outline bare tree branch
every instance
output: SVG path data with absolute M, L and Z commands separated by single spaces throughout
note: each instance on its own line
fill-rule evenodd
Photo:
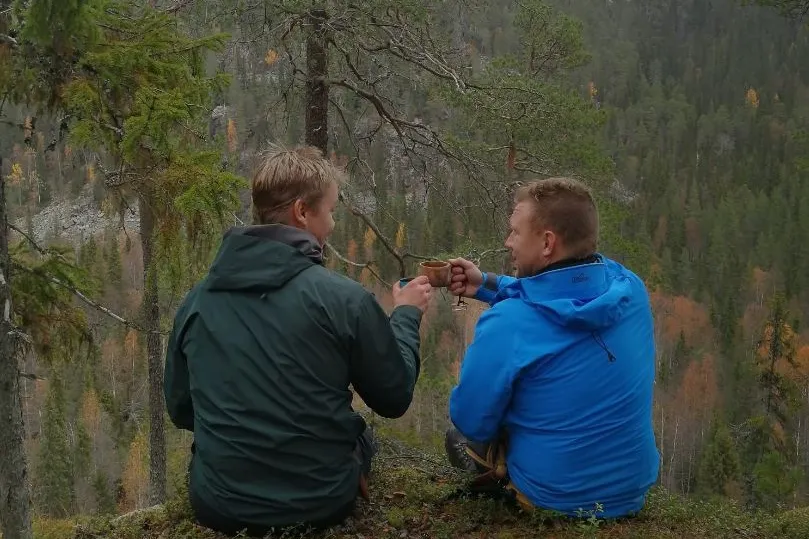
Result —
M 61 254 L 51 249 L 42 247 L 32 238 L 27 234 L 17 227 L 9 222 L 7 226 L 18 233 L 38 252 L 43 255 L 49 256 L 53 256 L 57 258 L 66 263 L 70 263 Z
M 405 259 L 410 258 L 422 260 L 434 260 L 434 258 L 424 256 L 412 253 L 396 248 L 389 238 L 381 231 L 376 223 L 368 216 L 348 201 L 341 191 L 339 198 L 353 215 L 360 218 L 374 233 L 380 241 L 385 249 L 395 258 L 399 266 L 400 274 L 402 278 L 406 277 L 406 272 Z
M 0 43 L 4 43 L 9 45 L 13 48 L 17 48 L 18 46 L 18 41 L 13 37 L 7 34 L 0 34 Z
M 494 249 L 489 249 L 482 252 L 478 254 L 474 249 L 464 258 L 466 258 L 471 261 L 476 265 L 479 266 L 482 261 L 487 258 L 492 257 L 509 252 L 509 249 L 505 248 L 498 248 Z
M 175 0 L 174 4 L 163 9 L 162 11 L 167 14 L 174 14 L 191 4 L 196 0 Z
M 331 245 L 330 243 L 326 242 L 325 245 L 339 260 L 351 266 L 359 268 L 368 269 L 369 271 L 376 279 L 387 287 L 391 287 L 392 285 L 384 280 L 373 268 L 373 261 L 369 261 L 365 263 L 359 263 L 352 261 L 344 256 Z
M 83 293 L 71 285 L 43 272 L 32 269 L 18 263 L 12 261 L 12 266 L 17 269 L 28 273 L 59 286 L 72 293 L 73 295 L 86 304 L 120 323 L 143 333 L 150 333 L 150 331 L 137 324 L 126 319 L 88 297 Z M 162 335 L 166 335 L 166 332 L 157 331 L 153 332 Z
M 69 291 L 76 297 L 86 304 L 120 323 L 147 334 L 149 332 L 141 326 L 128 320 L 114 312 L 110 309 L 91 299 L 83 293 L 71 285 L 41 271 L 36 270 L 12 261 L 12 266 L 17 269 L 36 276 L 44 280 L 48 281 Z M 41 254 L 47 256 L 53 256 L 66 263 L 70 263 L 61 254 L 50 249 L 41 246 L 28 235 L 12 224 L 8 222 L 8 227 L 14 230 L 23 236 L 32 246 L 37 251 Z M 164 332 L 156 332 L 160 334 L 167 334 Z

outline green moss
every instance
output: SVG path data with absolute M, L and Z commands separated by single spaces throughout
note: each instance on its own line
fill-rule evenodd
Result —
M 699 538 L 794 539 L 809 537 L 809 507 L 775 514 L 750 511 L 727 499 L 706 500 L 686 499 L 656 488 L 651 491 L 645 508 L 636 518 L 617 521 L 590 519 L 567 519 L 549 511 L 539 511 L 529 514 L 498 501 L 459 494 L 464 478 L 448 467 L 440 454 L 415 449 L 400 442 L 384 440 L 376 461 L 371 486 L 371 503 L 359 502 L 356 514 L 343 525 L 325 532 L 286 534 L 278 537 L 310 537 L 314 539 L 387 538 L 415 537 L 440 539 L 469 538 L 525 539 L 539 537 L 566 539 L 594 537 L 632 539 L 694 539 Z M 222 536 L 194 524 L 186 492 L 180 491 L 165 506 L 145 510 L 117 518 L 97 518 L 75 522 L 37 520 L 36 537 L 46 539 L 224 539 Z
M 75 526 L 75 522 L 69 520 L 55 519 L 49 519 L 37 518 L 33 523 L 33 527 L 34 537 L 38 539 L 62 539 L 70 536 Z
M 790 539 L 802 539 L 809 538 L 809 507 L 805 507 L 787 511 L 779 515 L 769 523 L 768 531 L 773 536 L 778 536 Z

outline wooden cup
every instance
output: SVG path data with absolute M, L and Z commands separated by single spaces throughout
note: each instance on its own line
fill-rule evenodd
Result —
M 448 261 L 424 261 L 420 263 L 420 270 L 422 275 L 426 275 L 432 287 L 436 288 L 449 287 L 451 283 L 451 266 Z

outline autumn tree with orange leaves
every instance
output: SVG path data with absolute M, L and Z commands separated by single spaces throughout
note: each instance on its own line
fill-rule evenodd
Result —
M 778 292 L 771 298 L 769 315 L 764 327 L 755 358 L 758 375 L 758 385 L 760 396 L 759 413 L 748 420 L 749 436 L 746 454 L 750 472 L 748 476 L 749 494 L 754 502 L 771 508 L 786 499 L 797 488 L 802 475 L 796 461 L 796 452 L 792 446 L 790 433 L 793 417 L 800 406 L 798 387 L 791 374 L 795 372 L 798 366 L 796 359 L 796 344 L 797 336 L 791 325 L 785 297 Z

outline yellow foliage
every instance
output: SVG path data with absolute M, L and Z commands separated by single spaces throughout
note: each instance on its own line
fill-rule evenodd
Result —
M 784 322 L 782 325 L 780 339 L 780 349 L 783 353 L 788 354 L 794 349 L 796 334 L 790 324 Z M 763 333 L 763 337 L 760 342 L 759 347 L 757 351 L 760 358 L 765 360 L 769 356 L 772 344 L 774 329 L 771 323 L 767 323 Z M 780 362 L 783 357 L 776 359 Z
M 590 98 L 594 98 L 598 94 L 598 90 L 594 83 L 595 82 L 590 81 L 588 84 L 588 91 Z
M 231 118 L 232 119 L 228 119 L 227 126 L 227 137 L 228 151 L 235 152 L 237 148 L 237 134 L 235 121 Z
M 148 495 L 148 480 L 149 476 L 148 465 L 148 446 L 147 433 L 144 429 L 137 433 L 131 444 L 129 454 L 122 475 L 122 485 L 124 490 L 121 511 L 129 511 L 146 506 Z
M 759 96 L 757 92 L 754 88 L 749 88 L 746 94 L 746 100 L 748 104 L 754 108 L 758 108 L 759 104 Z
M 356 259 L 358 247 L 356 242 L 351 238 L 348 243 L 347 254 L 347 258 L 352 261 L 355 261 Z M 350 276 L 354 277 L 354 266 L 348 265 L 347 271 Z
M 804 345 L 798 349 L 795 360 L 796 368 L 801 376 L 805 378 L 809 378 L 809 345 Z
M 273 49 L 269 49 L 266 54 L 264 60 L 265 62 L 268 66 L 272 66 L 275 62 L 276 63 L 279 57 L 278 53 Z
M 13 185 L 18 185 L 21 183 L 23 176 L 23 170 L 21 164 L 15 162 L 12 166 L 10 175 L 6 178 L 8 182 Z
M 406 230 L 405 225 L 402 221 L 398 227 L 397 232 L 395 238 L 395 245 L 397 249 L 402 249 L 404 245 L 406 237 Z
M 372 277 L 372 275 L 370 271 L 366 266 L 365 268 L 363 268 L 360 274 L 360 282 L 364 285 L 366 286 L 370 286 Z
M 138 336 L 137 332 L 133 329 L 129 329 L 126 335 L 124 344 L 126 352 L 129 358 L 133 358 L 137 355 L 139 346 Z
M 781 443 L 784 443 L 786 440 L 786 434 L 783 425 L 779 421 L 775 421 L 772 426 L 772 434 L 775 439 Z
M 97 436 L 100 430 L 101 412 L 100 404 L 95 389 L 91 389 L 84 393 L 81 411 L 82 420 L 90 435 L 93 439 Z
M 102 200 L 101 205 L 101 210 L 103 215 L 110 216 L 114 216 L 117 211 L 116 207 L 116 203 L 111 196 L 107 196 Z
M 376 239 L 376 235 L 373 230 L 369 227 L 366 231 L 364 235 L 363 245 L 364 247 L 365 255 L 369 260 L 372 258 L 373 248 Z

